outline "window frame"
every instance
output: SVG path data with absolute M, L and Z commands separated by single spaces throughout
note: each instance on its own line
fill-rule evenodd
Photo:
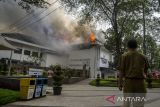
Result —
M 26 55 L 30 56 L 31 55 L 31 51 L 27 50 L 24 50 L 24 55 Z M 30 53 L 29 54 L 27 53 L 26 52 L 26 51 Z
M 19 48 L 15 50 L 14 49 L 14 54 L 22 54 L 22 52 L 23 50 Z

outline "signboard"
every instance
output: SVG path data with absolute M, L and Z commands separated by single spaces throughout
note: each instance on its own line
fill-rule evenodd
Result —
M 100 67 L 108 68 L 108 63 L 107 59 L 103 58 L 100 58 Z
M 107 57 L 108 54 L 102 51 L 100 53 L 100 60 L 99 67 L 108 68 L 109 67 L 108 60 L 108 55 Z
M 41 69 L 36 69 L 30 68 L 29 71 L 29 75 L 32 76 L 41 76 L 43 72 L 43 70 Z

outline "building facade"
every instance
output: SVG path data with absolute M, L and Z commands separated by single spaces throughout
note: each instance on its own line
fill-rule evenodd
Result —
M 0 59 L 8 59 L 8 61 L 11 57 L 13 63 L 17 63 L 21 64 L 22 62 L 31 65 L 36 64 L 38 64 L 34 66 L 47 67 L 48 67 L 51 65 L 59 64 L 65 66 L 75 69 L 81 69 L 81 70 L 85 67 L 89 72 L 90 70 L 89 74 L 90 78 L 94 78 L 98 75 L 96 74 L 105 74 L 107 71 L 109 67 L 109 63 L 112 62 L 113 62 L 113 58 L 112 53 L 111 53 L 106 49 L 104 48 L 103 43 L 97 40 L 96 41 L 94 44 L 90 45 L 87 46 L 82 43 L 83 44 L 74 45 L 69 53 L 65 54 L 61 52 L 57 52 L 57 51 L 43 46 L 35 42 L 34 40 L 30 39 L 24 35 L 18 34 L 3 34 L 2 36 L 12 45 L 18 49 L 13 51 L 7 50 L 1 50 L 0 53 Z
M 70 68 L 79 69 L 83 69 L 84 66 L 86 66 L 86 69 L 90 71 L 90 77 L 92 78 L 96 78 L 97 74 L 98 74 L 102 75 L 103 71 L 105 75 L 109 68 L 109 63 L 112 62 L 113 62 L 113 57 L 112 53 L 111 53 L 106 49 L 104 48 L 103 43 L 99 43 L 97 40 L 94 45 L 90 46 L 92 45 L 86 47 L 84 44 L 79 45 L 78 48 L 72 50 L 69 55 L 69 66 Z

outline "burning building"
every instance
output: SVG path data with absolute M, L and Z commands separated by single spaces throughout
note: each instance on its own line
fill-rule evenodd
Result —
M 96 78 L 97 74 L 101 74 L 101 76 L 104 76 L 113 75 L 113 72 L 111 72 L 110 65 L 113 61 L 113 57 L 112 53 L 107 50 L 104 46 L 104 43 L 95 38 L 94 44 L 93 41 L 85 44 L 84 43 L 80 44 L 74 45 L 72 50 L 69 54 L 68 62 L 69 62 L 68 66 L 75 69 L 82 69 L 85 65 L 87 70 L 90 71 L 90 77 L 92 78 Z M 91 37 L 92 41 L 94 37 Z
M 6 50 L 0 51 L 0 59 L 6 61 L 12 58 L 12 61 L 13 65 L 16 64 L 21 64 L 31 66 L 49 67 L 51 65 L 59 64 L 65 66 L 75 69 L 83 69 L 84 67 L 89 71 L 90 71 L 89 75 L 91 78 L 95 78 L 97 74 L 101 74 L 104 75 L 108 74 L 109 76 L 109 63 L 113 62 L 113 58 L 112 53 L 111 53 L 104 47 L 103 42 L 102 42 L 95 37 L 94 34 L 91 34 L 88 39 L 88 42 L 84 42 L 72 45 L 69 52 L 67 53 L 60 51 L 55 50 L 48 47 L 46 47 L 37 41 L 32 38 L 22 34 L 16 33 L 4 34 L 3 32 L 2 37 L 4 38 L 12 45 L 17 48 L 16 50 L 12 51 Z

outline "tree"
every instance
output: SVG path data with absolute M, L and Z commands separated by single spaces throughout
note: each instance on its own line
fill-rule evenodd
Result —
M 153 61 L 154 63 L 156 59 L 155 54 L 156 56 L 157 46 L 157 45 L 155 41 L 150 35 L 146 35 L 146 45 L 145 43 L 146 47 L 146 55 L 147 55 L 151 66 L 150 67 L 152 70 L 154 68 Z
M 143 52 L 146 56 L 147 52 L 146 54 L 147 51 L 146 42 L 147 35 L 146 37 L 147 32 L 148 34 L 151 35 L 150 32 L 153 32 L 152 30 L 155 29 L 156 29 L 156 31 L 158 26 L 156 26 L 152 23 L 156 22 L 152 20 L 154 19 L 153 14 L 153 13 L 157 11 L 158 9 L 156 5 L 157 5 L 157 1 L 153 0 L 154 1 L 147 0 L 143 0 L 142 8 L 143 20 L 142 18 L 143 33 Z M 154 34 L 151 36 L 156 36 Z M 153 29 L 151 30 L 147 30 L 149 29 Z M 146 31 L 150 31 L 148 32 Z
M 34 6 L 40 8 L 46 8 L 50 5 L 49 2 L 48 2 L 45 0 L 14 0 L 17 4 L 23 8 L 23 9 L 30 10 L 32 6 Z M 5 2 L 6 1 L 8 0 L 0 0 L 1 1 Z
M 61 0 L 66 6 L 67 7 L 71 7 L 67 10 L 71 10 L 75 11 L 78 7 L 81 10 L 80 15 L 84 21 L 85 18 L 85 21 L 102 21 L 111 25 L 111 29 L 110 27 L 107 31 L 104 31 L 104 34 L 108 35 L 107 37 L 109 42 L 111 38 L 113 42 L 110 45 L 112 44 L 114 48 L 115 56 L 115 64 L 117 64 L 118 60 L 122 53 L 122 40 L 126 31 L 126 26 L 132 20 L 136 20 L 138 15 L 139 15 L 139 10 L 141 10 L 142 2 L 138 0 L 127 0 L 129 1 L 123 0 Z

